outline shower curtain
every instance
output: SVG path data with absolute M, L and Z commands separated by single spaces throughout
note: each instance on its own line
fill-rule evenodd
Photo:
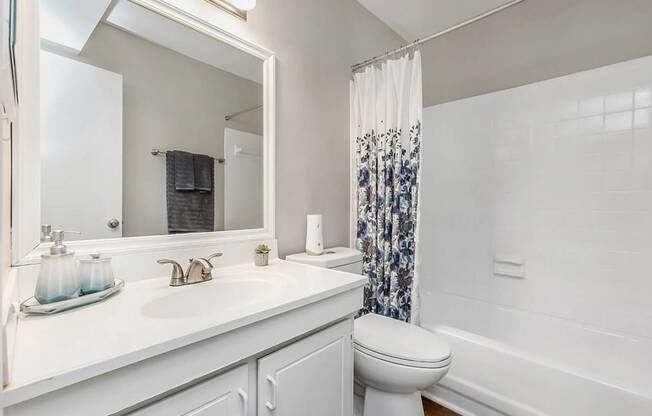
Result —
M 356 245 L 363 254 L 363 272 L 369 279 L 364 291 L 364 302 L 361 314 L 374 313 L 413 323 L 418 322 L 418 280 L 416 274 L 417 215 L 418 211 L 422 106 L 421 56 L 418 50 L 411 59 L 408 54 L 402 58 L 385 62 L 379 67 L 369 66 L 364 72 L 355 74 L 351 83 L 351 133 L 355 148 L 355 170 L 357 174 L 357 188 L 354 192 L 354 202 L 357 213 L 357 226 Z

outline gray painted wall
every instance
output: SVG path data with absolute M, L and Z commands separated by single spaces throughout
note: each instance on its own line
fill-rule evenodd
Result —
M 436 104 L 522 85 L 652 54 L 652 0 L 527 0 L 520 4 L 486 19 L 427 43 L 422 49 L 423 65 L 424 103 L 426 107 Z
M 398 46 L 403 42 L 401 38 L 354 0 L 307 1 L 303 0 L 263 0 L 250 14 L 246 26 L 247 38 L 273 51 L 278 58 L 277 91 L 277 163 L 276 232 L 281 256 L 305 250 L 306 213 L 320 213 L 324 215 L 324 237 L 326 246 L 348 245 L 349 215 L 349 81 L 351 77 L 350 65 Z
M 249 108 L 262 103 L 262 85 L 210 66 L 105 24 L 99 24 L 78 59 L 85 62 L 123 75 L 124 84 L 123 171 L 123 233 L 125 237 L 134 236 L 167 234 L 165 187 L 165 159 L 150 155 L 151 148 L 184 150 L 224 158 L 224 128 L 227 127 L 262 135 L 262 111 L 256 111 L 229 121 L 224 120 L 225 115 L 242 109 Z M 215 178 L 216 216 L 215 230 L 223 230 L 224 166 L 216 163 Z

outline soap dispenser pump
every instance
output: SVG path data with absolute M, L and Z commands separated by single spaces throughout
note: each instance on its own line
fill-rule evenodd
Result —
M 34 296 L 39 303 L 46 304 L 71 299 L 79 296 L 81 287 L 74 252 L 68 252 L 66 247 L 63 243 L 66 232 L 80 234 L 79 232 L 59 230 L 53 230 L 50 234 L 52 242 L 49 254 L 43 254 L 41 264 Z

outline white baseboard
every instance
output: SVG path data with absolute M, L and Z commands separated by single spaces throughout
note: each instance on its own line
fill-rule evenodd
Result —
M 462 416 L 502 416 L 505 414 L 499 413 L 491 414 L 491 409 L 487 408 L 481 404 L 474 401 L 473 400 L 460 395 L 453 391 L 441 387 L 430 391 L 423 391 L 422 396 Z

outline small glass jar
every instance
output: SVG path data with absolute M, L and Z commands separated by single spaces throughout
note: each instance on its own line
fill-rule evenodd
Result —
M 115 280 L 112 268 L 110 257 L 101 257 L 101 253 L 90 254 L 90 258 L 80 259 L 80 270 L 79 270 L 82 294 L 89 294 L 105 290 L 115 285 Z

